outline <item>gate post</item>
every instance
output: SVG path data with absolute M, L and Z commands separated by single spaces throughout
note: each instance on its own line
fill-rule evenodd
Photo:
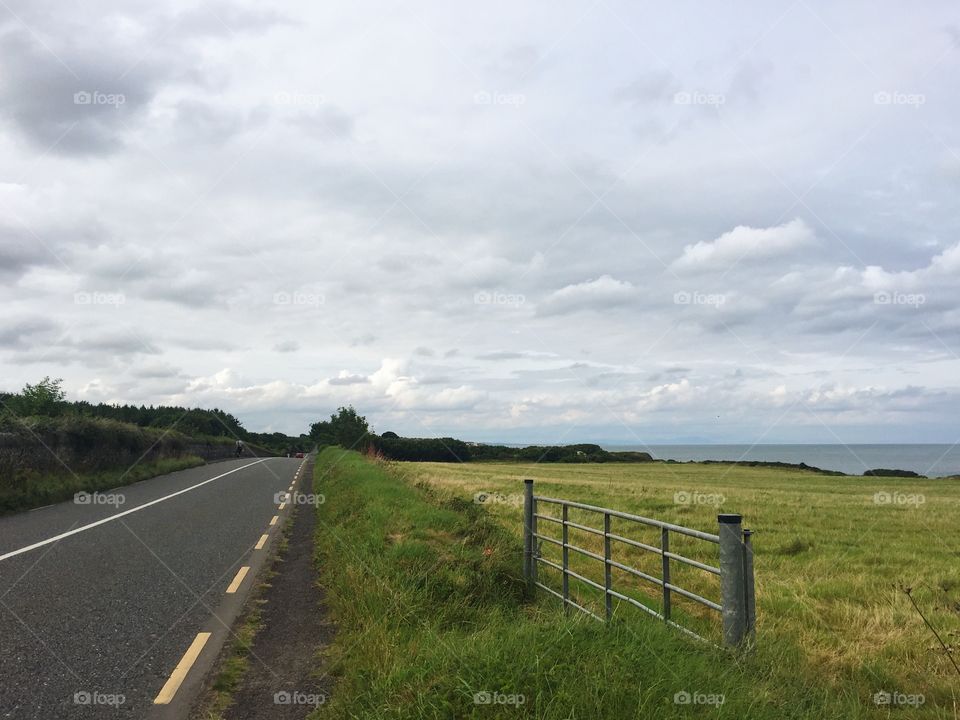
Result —
M 532 599 L 535 592 L 535 566 L 534 549 L 535 545 L 534 530 L 534 518 L 533 479 L 524 479 L 524 494 L 523 517 L 524 526 L 523 533 L 524 548 L 523 553 L 523 573 L 526 584 L 528 598 Z
M 743 541 L 742 518 L 739 514 L 718 514 L 720 556 L 723 644 L 730 647 L 739 647 L 745 638 L 747 626 L 747 602 L 746 598 L 744 545 Z
M 751 537 L 754 532 L 746 528 L 743 532 L 744 556 L 744 572 L 746 615 L 746 640 L 751 643 L 755 640 L 756 610 L 754 575 L 754 556 Z

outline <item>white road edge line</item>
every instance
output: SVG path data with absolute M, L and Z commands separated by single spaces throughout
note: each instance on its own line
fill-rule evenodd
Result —
M 25 547 L 0 555 L 0 561 L 19 555 L 58 541 L 139 511 L 195 489 L 233 473 L 263 462 L 270 458 L 264 458 L 229 471 L 204 481 L 162 497 L 97 521 L 49 538 Z

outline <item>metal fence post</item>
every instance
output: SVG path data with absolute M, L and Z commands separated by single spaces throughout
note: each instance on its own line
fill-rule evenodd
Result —
M 610 592 L 612 588 L 612 566 L 610 565 L 611 555 L 611 540 L 610 536 L 611 528 L 611 518 L 609 513 L 604 513 L 604 530 L 605 584 L 605 614 L 608 621 L 612 618 L 612 596 Z
M 744 579 L 746 614 L 746 626 L 745 630 L 747 640 L 752 643 L 755 639 L 756 625 L 756 609 L 754 575 L 754 568 L 753 563 L 754 557 L 751 537 L 753 532 L 746 528 L 743 532 L 744 560 Z
M 568 573 L 569 565 L 569 541 L 568 518 L 568 507 L 565 503 L 562 507 L 562 586 L 564 614 L 569 614 L 569 577 Z
M 540 552 L 542 544 L 538 537 L 538 520 L 537 516 L 538 510 L 538 505 L 536 497 L 533 492 L 531 483 L 531 525 L 532 529 L 531 536 L 532 541 L 531 566 L 531 584 L 535 591 L 538 575 L 538 564 L 537 560 L 540 556 Z
M 663 604 L 662 613 L 664 621 L 669 621 L 671 613 L 671 594 L 668 586 L 671 582 L 670 573 L 670 566 L 668 554 L 669 550 L 669 530 L 666 528 L 661 528 L 661 535 L 662 567 L 663 591 Z
M 742 518 L 740 514 L 718 514 L 719 530 L 719 565 L 721 573 L 721 595 L 723 635 L 724 645 L 738 647 L 744 639 L 747 625 L 747 608 L 744 577 L 745 569 Z
M 523 574 L 526 582 L 528 598 L 532 598 L 535 592 L 534 557 L 535 538 L 533 536 L 534 505 L 533 500 L 533 479 L 524 479 L 524 541 Z

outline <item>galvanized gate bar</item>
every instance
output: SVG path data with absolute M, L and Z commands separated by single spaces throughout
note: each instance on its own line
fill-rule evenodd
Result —
M 568 508 L 563 505 L 562 512 L 562 570 L 563 574 L 562 578 L 563 594 L 564 601 L 569 600 L 569 576 L 568 572 L 569 566 L 569 552 L 568 521 Z M 565 601 L 564 608 L 565 612 L 568 612 L 568 606 Z
M 703 640 L 700 636 L 671 620 L 674 593 L 720 613 L 723 621 L 723 640 L 726 645 L 738 646 L 755 636 L 755 604 L 751 532 L 743 529 L 740 515 L 726 514 L 718 516 L 719 534 L 715 535 L 670 523 L 597 506 L 534 495 L 532 480 L 525 480 L 524 509 L 524 571 L 529 591 L 540 588 L 561 599 L 565 612 L 573 607 L 599 620 L 604 619 L 570 599 L 570 577 L 604 594 L 605 619 L 609 621 L 613 616 L 613 597 L 640 609 L 691 636 Z M 722 603 L 717 603 L 672 583 L 672 559 L 720 577 Z M 613 588 L 613 567 L 662 588 L 662 613 Z M 670 532 L 719 544 L 719 568 L 672 552 L 670 548 Z M 612 540 L 661 556 L 662 577 L 658 578 L 612 558 Z M 660 529 L 660 548 L 611 532 L 611 521 L 613 517 Z M 570 550 L 604 564 L 603 585 L 570 569 Z M 571 528 L 603 537 L 603 555 L 572 544 L 568 533 Z M 538 563 L 561 572 L 562 592 L 557 592 L 536 579 Z M 569 508 L 603 514 L 603 530 L 569 520 Z M 562 554 L 560 564 L 540 556 L 540 540 L 559 546 Z M 540 534 L 537 529 L 538 519 L 561 525 L 561 540 Z M 560 505 L 561 517 L 537 513 L 538 502 Z
M 612 533 L 609 534 L 610 539 L 659 555 L 663 554 L 663 549 Z M 720 569 L 716 567 L 685 557 L 676 553 L 668 552 L 667 556 L 682 563 L 698 568 L 716 575 L 720 575 Z M 599 536 L 604 536 L 603 531 L 576 523 L 568 520 L 567 525 L 573 528 L 593 533 Z M 536 518 L 560 524 L 564 524 L 561 519 L 548 515 L 537 514 Z M 553 539 L 542 535 L 541 539 L 559 543 Z
M 661 535 L 662 572 L 663 588 L 663 594 L 662 613 L 665 620 L 669 620 L 671 611 L 670 581 L 669 532 L 668 528 L 661 528 Z
M 611 597 L 612 585 L 611 550 L 610 530 L 611 532 L 611 517 L 609 513 L 604 513 L 604 551 L 605 585 L 604 590 L 606 619 L 610 620 L 613 614 L 612 607 L 612 595 Z
M 704 532 L 670 523 L 610 509 L 566 500 L 541 496 L 537 496 L 536 501 L 561 505 L 567 505 L 574 508 L 596 512 L 601 514 L 608 513 L 612 516 L 637 522 L 655 527 L 667 528 L 678 533 L 715 543 L 719 543 L 719 535 Z

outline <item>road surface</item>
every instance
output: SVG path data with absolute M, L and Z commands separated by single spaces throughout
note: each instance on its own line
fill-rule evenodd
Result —
M 105 492 L 88 504 L 68 502 L 0 519 L 0 718 L 32 719 L 175 716 L 182 710 L 228 632 L 227 626 L 247 593 L 291 506 L 277 502 L 277 495 L 290 489 L 306 461 L 284 458 L 245 458 L 206 465 Z

